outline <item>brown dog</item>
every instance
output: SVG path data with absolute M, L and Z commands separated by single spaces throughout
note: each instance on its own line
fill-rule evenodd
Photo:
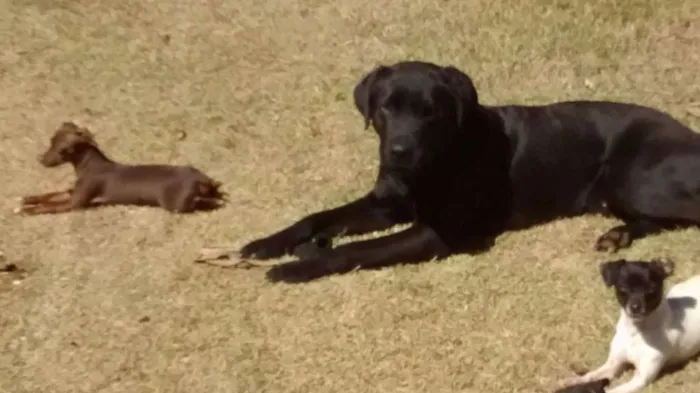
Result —
M 22 208 L 15 209 L 17 213 L 32 214 L 59 213 L 86 208 L 97 205 L 130 205 L 159 206 L 173 213 L 186 213 L 198 210 L 210 210 L 220 207 L 224 201 L 225 194 L 219 190 L 221 183 L 213 180 L 197 169 L 190 166 L 152 165 L 126 165 L 112 161 L 100 150 L 91 132 L 87 129 L 70 122 L 63 122 L 51 139 L 51 144 L 47 151 L 39 157 L 39 162 L 46 167 L 54 167 L 66 163 L 71 163 L 75 170 L 77 179 L 73 188 L 63 191 L 30 196 L 22 198 Z

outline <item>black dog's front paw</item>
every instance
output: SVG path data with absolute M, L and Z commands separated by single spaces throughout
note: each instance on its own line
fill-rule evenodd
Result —
M 273 236 L 256 240 L 247 244 L 239 250 L 240 256 L 245 259 L 261 259 L 261 260 L 281 257 L 288 253 L 290 249 L 297 244 L 290 244 L 290 241 L 281 236 Z
M 629 247 L 632 241 L 632 236 L 628 229 L 624 226 L 620 226 L 611 229 L 599 238 L 596 243 L 595 249 L 598 251 L 611 252 L 615 252 L 620 249 Z
M 322 258 L 327 255 L 329 251 L 331 251 L 333 246 L 332 239 L 324 236 L 317 236 L 310 241 L 300 244 L 295 247 L 293 254 L 300 259 L 313 259 Z
M 295 261 L 275 266 L 266 273 L 267 280 L 271 282 L 302 283 L 312 281 L 328 275 L 339 273 L 343 273 L 349 270 L 348 267 L 349 265 L 339 258 L 331 258 L 327 260 L 319 259 L 307 259 Z

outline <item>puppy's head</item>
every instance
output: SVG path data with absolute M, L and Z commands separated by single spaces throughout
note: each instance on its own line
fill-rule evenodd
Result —
M 382 164 L 394 169 L 410 171 L 432 158 L 428 154 L 439 154 L 440 149 L 455 143 L 450 134 L 458 131 L 469 117 L 479 108 L 477 92 L 470 78 L 462 72 L 451 66 L 443 67 L 430 63 L 410 61 L 387 66 L 379 66 L 365 76 L 354 88 L 354 104 L 365 119 L 365 129 L 372 125 L 380 138 L 380 144 Z
M 664 296 L 664 282 L 673 272 L 675 266 L 673 261 L 668 260 L 664 261 L 655 259 L 650 262 L 621 260 L 606 262 L 600 265 L 600 270 L 602 278 L 607 287 L 614 287 L 619 304 L 627 315 L 634 321 L 641 321 L 656 309 L 662 301 Z
M 55 132 L 51 139 L 50 147 L 39 157 L 39 162 L 46 167 L 54 167 L 69 162 L 75 163 L 78 158 L 82 155 L 87 146 L 97 147 L 93 134 L 86 128 L 78 126 L 71 122 L 64 122 Z

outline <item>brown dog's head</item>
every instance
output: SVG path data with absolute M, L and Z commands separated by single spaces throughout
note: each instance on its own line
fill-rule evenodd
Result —
M 98 147 L 91 132 L 86 128 L 77 126 L 74 122 L 64 122 L 55 132 L 51 139 L 50 147 L 43 154 L 39 156 L 39 162 L 46 167 L 54 167 L 68 162 L 75 163 L 82 155 L 87 147 Z

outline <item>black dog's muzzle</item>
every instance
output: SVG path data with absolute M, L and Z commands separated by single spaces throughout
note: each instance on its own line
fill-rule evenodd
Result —
M 385 156 L 386 162 L 390 167 L 397 168 L 410 169 L 416 165 L 417 157 L 417 149 L 416 144 L 411 138 L 406 136 L 407 137 L 398 137 L 388 140 L 385 149 Z

